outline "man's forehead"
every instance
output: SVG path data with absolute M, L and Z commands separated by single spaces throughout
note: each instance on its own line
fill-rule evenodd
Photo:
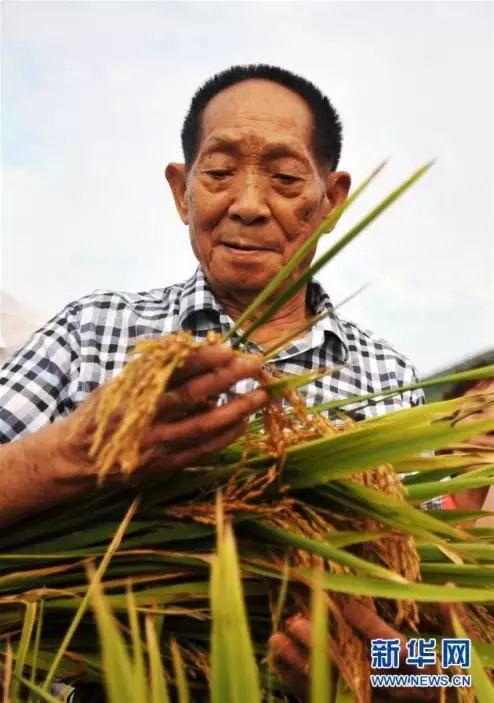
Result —
M 292 147 L 295 141 L 309 146 L 313 129 L 313 116 L 310 108 L 303 98 L 288 88 L 272 81 L 257 79 L 250 79 L 226 88 L 211 99 L 203 111 L 201 123 L 201 136 L 204 143 L 219 130 L 228 132 L 245 130 L 256 131 L 265 136 L 270 132 L 292 139 Z

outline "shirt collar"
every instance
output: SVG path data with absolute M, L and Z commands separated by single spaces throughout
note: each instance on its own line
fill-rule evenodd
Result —
M 333 335 L 338 341 L 341 349 L 339 349 L 342 360 L 346 360 L 349 352 L 348 347 L 348 341 L 340 320 L 333 310 L 333 305 L 329 296 L 320 283 L 315 280 L 310 280 L 308 287 L 307 300 L 309 309 L 313 311 L 314 315 L 319 315 L 329 310 L 329 314 L 315 324 L 312 329 L 317 330 L 323 330 L 326 335 Z
M 232 327 L 234 323 L 223 307 L 216 299 L 200 265 L 194 274 L 185 282 L 179 303 L 178 320 L 179 328 L 188 329 L 192 332 L 212 329 L 223 332 Z M 325 337 L 332 336 L 336 344 L 336 350 L 343 361 L 348 357 L 348 342 L 340 321 L 333 311 L 316 323 L 303 339 L 297 340 L 281 354 L 279 358 L 286 358 L 320 345 Z M 329 296 L 318 281 L 311 280 L 308 285 L 307 302 L 314 315 L 319 315 L 333 307 Z
M 191 331 L 207 329 L 217 329 L 224 326 L 228 327 L 234 324 L 221 304 L 216 300 L 200 265 L 194 274 L 185 282 L 179 302 L 178 321 L 179 328 L 187 329 Z

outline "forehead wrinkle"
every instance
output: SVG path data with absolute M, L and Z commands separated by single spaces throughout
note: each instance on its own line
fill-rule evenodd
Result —
M 278 122 L 280 126 L 297 129 L 297 120 L 294 116 L 290 116 L 273 114 L 268 111 L 264 112 L 260 109 L 256 109 L 256 111 L 251 111 L 247 109 L 239 110 L 239 117 L 242 119 L 246 119 L 253 122 L 266 122 L 270 124 L 274 121 Z M 299 129 L 302 125 L 298 125 Z
M 262 148 L 262 154 L 263 158 L 270 160 L 282 157 L 294 157 L 302 161 L 306 167 L 310 167 L 310 161 L 305 148 L 301 149 L 298 140 L 287 138 L 279 138 L 275 141 L 265 143 Z M 202 155 L 207 155 L 215 151 L 220 151 L 228 153 L 239 153 L 241 150 L 241 145 L 246 139 L 245 135 L 233 134 L 225 132 L 208 137 L 202 151 Z M 258 134 L 250 134 L 247 139 L 252 138 L 259 139 Z
M 219 134 L 207 138 L 203 148 L 201 151 L 204 156 L 215 151 L 221 151 L 231 153 L 238 151 L 239 142 L 241 141 L 241 138 L 228 135 L 223 135 Z

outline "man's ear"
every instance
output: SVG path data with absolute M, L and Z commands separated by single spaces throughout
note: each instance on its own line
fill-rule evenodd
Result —
M 342 171 L 338 172 L 331 172 L 327 175 L 326 182 L 326 194 L 329 202 L 328 213 L 346 200 L 351 186 L 351 177 L 349 173 Z
M 187 198 L 186 181 L 186 169 L 185 164 L 177 163 L 169 163 L 165 170 L 165 175 L 173 194 L 177 210 L 184 224 L 189 224 L 188 202 Z

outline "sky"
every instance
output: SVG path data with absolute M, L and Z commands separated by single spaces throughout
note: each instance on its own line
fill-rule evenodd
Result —
M 232 64 L 262 62 L 280 65 L 313 80 L 332 100 L 343 120 L 344 140 L 341 168 L 350 172 L 356 185 L 383 159 L 390 158 L 386 170 L 344 217 L 331 237 L 340 236 L 421 164 L 436 158 L 434 166 L 418 184 L 327 266 L 319 276 L 335 304 L 368 282 L 366 290 L 339 310 L 342 316 L 374 332 L 410 358 L 423 376 L 494 346 L 493 121 L 493 4 L 472 2 L 7 2 L 2 3 L 2 216 L 0 289 L 36 317 L 47 319 L 70 302 L 98 288 L 133 291 L 165 286 L 187 278 L 195 268 L 187 231 L 178 218 L 163 172 L 167 162 L 181 160 L 179 131 L 193 93 L 206 78 Z

